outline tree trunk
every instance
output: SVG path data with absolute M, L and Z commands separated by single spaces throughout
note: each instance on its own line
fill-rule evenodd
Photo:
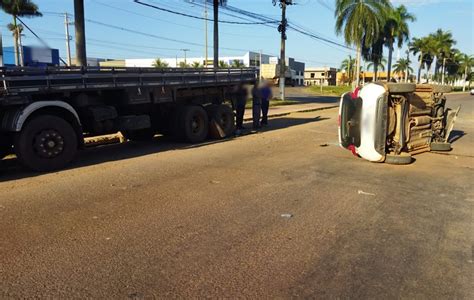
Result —
M 378 79 L 378 64 L 376 63 L 374 63 L 374 81 L 375 83 Z
M 214 29 L 214 33 L 213 40 L 214 38 L 213 45 L 214 63 L 214 67 L 216 70 L 219 66 L 219 52 L 218 54 L 219 46 L 218 23 L 218 18 L 219 0 L 214 0 L 213 3 L 213 9 Z
M 444 56 L 443 60 L 442 71 L 442 78 L 441 83 L 444 84 L 445 80 L 445 69 L 446 59 Z
M 17 21 L 16 16 L 13 16 L 13 24 L 15 28 L 15 32 L 13 33 L 14 41 L 14 51 L 15 65 L 18 66 L 19 66 L 19 43 L 18 39 L 19 33 L 17 25 Z
M 421 72 L 423 60 L 423 52 L 420 52 L 419 66 L 418 73 L 418 77 L 417 82 L 418 84 L 421 83 Z
M 360 73 L 360 69 L 361 51 L 361 47 L 359 43 L 357 46 L 357 50 L 356 67 L 356 87 L 359 87 L 360 83 L 359 75 Z
M 465 92 L 466 86 L 467 73 L 467 69 L 468 69 L 466 65 L 464 73 L 464 81 L 463 88 L 463 92 Z
M 392 63 L 393 47 L 393 40 L 390 44 L 389 49 L 388 59 L 387 74 L 387 82 L 390 82 L 391 76 L 391 67 Z

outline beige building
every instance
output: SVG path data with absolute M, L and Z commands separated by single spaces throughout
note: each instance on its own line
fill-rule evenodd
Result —
M 306 86 L 317 85 L 321 85 L 325 86 L 332 85 L 330 86 L 336 85 L 336 79 L 337 69 L 328 67 L 316 67 L 312 68 L 306 68 L 304 72 L 304 83 Z

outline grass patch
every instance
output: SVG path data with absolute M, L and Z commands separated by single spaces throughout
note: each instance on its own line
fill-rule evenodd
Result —
M 271 100 L 270 101 L 270 107 L 281 106 L 288 105 L 292 105 L 301 103 L 295 100 L 285 100 L 273 99 Z M 252 108 L 252 100 L 248 100 L 246 104 L 246 108 Z
M 322 89 L 322 93 L 321 91 L 321 87 L 319 86 L 311 86 L 307 88 L 311 93 L 312 94 L 323 96 L 340 96 L 343 94 L 352 90 L 352 86 L 323 86 Z

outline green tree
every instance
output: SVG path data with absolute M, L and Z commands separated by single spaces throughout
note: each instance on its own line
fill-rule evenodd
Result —
M 192 68 L 202 68 L 202 66 L 199 61 L 194 61 L 191 65 Z
M 404 42 L 409 40 L 409 29 L 408 22 L 414 22 L 416 19 L 414 15 L 409 13 L 404 5 L 401 5 L 394 9 L 390 9 L 387 16 L 384 28 L 384 32 L 385 42 L 388 48 L 389 52 L 388 57 L 387 78 L 388 82 L 391 78 L 392 58 L 394 47 L 394 43 L 397 43 L 398 48 L 402 47 Z
M 413 70 L 410 65 L 411 61 L 407 58 L 400 58 L 394 65 L 394 72 L 402 73 L 402 71 L 405 75 L 405 82 L 407 82 L 409 74 L 413 72 Z
M 356 64 L 356 72 L 357 76 L 356 80 L 356 84 L 359 85 L 359 81 L 361 53 L 362 44 L 369 46 L 376 40 L 380 32 L 383 28 L 385 18 L 388 10 L 391 6 L 389 0 L 336 0 L 336 7 L 335 11 L 336 23 L 335 28 L 338 35 L 343 34 L 345 41 L 348 45 L 355 45 L 357 49 Z
M 245 67 L 244 63 L 242 61 L 238 60 L 233 60 L 231 64 L 231 67 L 234 68 L 241 68 Z
M 153 67 L 161 69 L 166 68 L 170 67 L 168 63 L 164 61 L 159 58 L 157 58 L 152 64 Z
M 409 45 L 409 50 L 415 55 L 419 54 L 418 60 L 419 62 L 417 81 L 419 84 L 421 81 L 421 70 L 426 66 L 427 70 L 431 69 L 430 68 L 433 61 L 433 54 L 436 50 L 436 46 L 433 40 L 429 36 L 427 37 L 417 38 L 413 38 L 411 43 Z M 428 78 L 429 76 L 429 71 L 428 71 Z
M 179 61 L 179 68 L 190 68 L 190 65 L 189 64 L 184 62 L 185 61 L 181 61 L 180 63 Z
M 384 36 L 380 33 L 377 39 L 368 47 L 363 42 L 362 51 L 362 55 L 365 61 L 370 62 L 370 66 L 373 68 L 374 74 L 374 81 L 378 81 L 378 69 L 379 65 L 386 63 L 386 61 L 383 56 Z M 384 65 L 382 65 L 382 69 L 384 70 Z
M 442 75 L 442 82 L 444 82 L 444 77 L 446 65 L 447 60 L 453 57 L 452 47 L 457 43 L 453 38 L 452 33 L 448 31 L 443 31 L 442 29 L 438 29 L 437 31 L 429 35 L 430 40 L 435 46 L 434 52 L 433 54 L 436 58 L 435 72 L 435 76 L 439 74 L 439 70 L 441 69 Z
M 465 91 L 466 86 L 466 82 L 469 82 L 469 89 L 470 87 L 471 71 L 474 66 L 474 56 L 462 53 L 459 56 L 459 66 L 462 73 L 463 71 L 463 75 L 462 77 L 465 82 L 464 81 L 463 87 L 463 91 Z
M 12 33 L 14 38 L 15 64 L 18 65 L 22 63 L 22 59 L 20 59 L 19 52 L 20 54 L 19 48 L 21 36 L 21 32 L 23 29 L 23 27 L 17 23 L 17 17 L 29 17 L 42 16 L 36 4 L 29 0 L 2 0 L 0 3 L 0 9 L 13 17 L 13 22 L 7 26 Z
M 222 60 L 220 60 L 218 64 L 219 66 L 219 68 L 229 68 L 229 64 Z
M 349 84 L 352 84 L 354 71 L 355 67 L 355 58 L 352 58 L 349 54 L 348 58 L 344 59 L 341 64 L 341 70 L 344 70 L 348 75 L 349 80 Z

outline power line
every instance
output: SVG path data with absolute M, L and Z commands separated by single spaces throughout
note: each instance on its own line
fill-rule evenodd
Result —
M 208 18 L 195 16 L 175 11 L 154 5 L 142 2 L 138 0 L 134 0 L 135 3 L 155 9 L 182 16 L 201 20 L 205 20 L 213 22 L 215 20 Z M 274 23 L 275 22 L 242 22 L 230 21 L 218 20 L 219 23 L 229 24 L 242 25 L 259 25 L 263 24 Z

